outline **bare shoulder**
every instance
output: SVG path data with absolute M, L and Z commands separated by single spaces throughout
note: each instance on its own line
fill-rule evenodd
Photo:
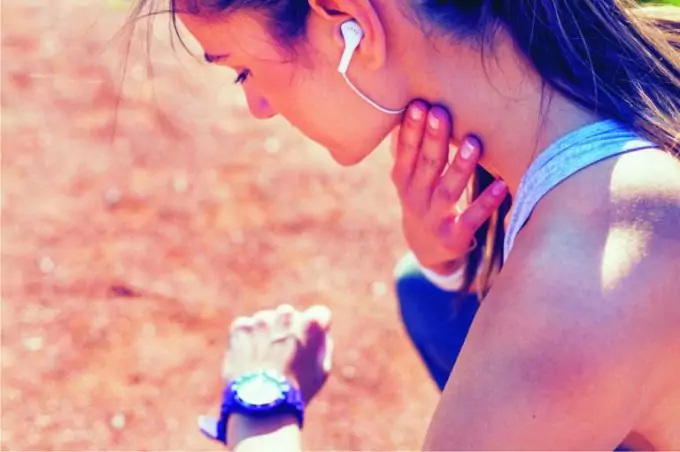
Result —
M 604 295 L 614 295 L 630 302 L 644 304 L 649 308 L 653 299 L 655 306 L 667 308 L 667 303 L 674 302 L 680 292 L 680 178 L 680 160 L 662 151 L 643 151 L 628 154 L 599 163 L 576 174 L 549 193 L 538 207 L 517 245 L 533 249 L 545 248 L 579 256 L 582 262 L 598 268 L 597 277 L 590 275 Z M 584 265 L 573 269 L 580 274 L 586 270 Z
M 611 159 L 585 169 L 547 194 L 518 236 L 506 263 L 480 308 L 428 432 L 426 449 L 515 449 L 520 446 L 538 450 L 597 448 L 610 451 L 624 438 L 641 438 L 661 449 L 675 448 L 680 442 L 675 433 L 680 396 L 675 389 L 680 372 L 676 357 L 680 349 L 680 307 L 677 301 L 680 291 L 679 252 L 680 164 L 661 153 L 650 151 L 647 156 L 638 154 Z
M 540 292 L 554 291 L 562 297 L 572 296 L 572 309 L 582 315 L 601 316 L 600 328 L 626 332 L 630 340 L 626 346 L 646 346 L 658 359 L 663 359 L 665 353 L 678 353 L 680 344 L 677 332 L 680 328 L 680 160 L 662 151 L 643 151 L 628 154 L 599 163 L 576 174 L 549 193 L 539 205 L 531 219 L 517 239 L 504 271 L 508 282 L 530 279 Z
M 606 362 L 608 375 L 624 375 L 644 390 L 637 400 L 640 410 L 634 422 L 634 432 L 664 449 L 676 448 L 680 442 L 675 420 L 680 416 L 680 391 L 676 385 L 680 375 L 680 334 L 680 186 L 680 160 L 660 151 L 647 151 L 628 154 L 599 163 L 576 174 L 548 194 L 518 237 L 497 284 L 515 300 L 522 299 L 532 303 L 525 312 L 548 312 L 554 329 L 555 322 L 563 328 L 562 343 L 571 348 L 576 345 L 588 362 Z M 639 369 L 641 372 L 627 372 L 624 367 Z
M 662 151 L 646 151 L 627 154 L 595 167 L 590 172 L 584 171 L 584 183 L 596 183 L 598 177 L 609 181 L 609 188 L 605 197 L 597 200 L 595 217 L 599 220 L 596 226 L 605 239 L 601 244 L 603 249 L 602 262 L 603 287 L 610 289 L 618 287 L 626 291 L 637 287 L 637 297 L 631 300 L 653 311 L 658 310 L 668 315 L 673 307 L 680 316 L 680 305 L 675 302 L 680 291 L 680 223 L 680 160 Z M 575 223 L 586 229 L 590 226 L 586 218 L 579 218 Z

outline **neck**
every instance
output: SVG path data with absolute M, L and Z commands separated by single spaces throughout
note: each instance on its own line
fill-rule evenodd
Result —
M 547 147 L 566 134 L 600 119 L 545 85 L 540 77 L 514 48 L 510 38 L 500 34 L 493 55 L 488 54 L 484 61 L 479 51 L 457 43 L 454 50 L 451 43 L 443 43 L 432 51 L 422 52 L 417 59 L 422 69 L 412 81 L 414 97 L 447 107 L 453 118 L 453 143 L 460 143 L 467 135 L 474 135 L 480 139 L 484 147 L 480 164 L 488 171 L 507 183 L 511 193 L 514 197 L 524 174 L 533 160 Z

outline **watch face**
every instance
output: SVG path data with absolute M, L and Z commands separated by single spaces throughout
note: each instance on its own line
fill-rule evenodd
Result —
M 261 373 L 256 373 L 245 376 L 236 383 L 234 387 L 235 395 L 241 402 L 254 407 L 266 407 L 275 405 L 283 401 L 286 397 L 285 392 L 288 386 L 286 380 L 282 377 L 274 373 L 263 372 Z

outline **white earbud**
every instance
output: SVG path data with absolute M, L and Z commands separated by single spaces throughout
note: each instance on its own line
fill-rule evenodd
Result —
M 355 52 L 364 36 L 363 30 L 355 20 L 350 20 L 341 24 L 341 31 L 345 45 L 338 69 L 339 72 L 344 75 L 347 71 L 350 63 Z
M 404 108 L 395 110 L 382 107 L 362 93 L 348 78 L 347 73 L 350 64 L 354 54 L 364 36 L 364 32 L 356 20 L 349 20 L 341 24 L 341 33 L 343 37 L 345 45 L 338 68 L 339 72 L 355 93 L 365 101 L 378 110 L 386 114 L 395 115 L 403 113 L 406 109 Z

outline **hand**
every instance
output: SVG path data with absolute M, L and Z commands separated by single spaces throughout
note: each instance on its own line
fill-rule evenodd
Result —
M 265 369 L 277 371 L 287 376 L 300 390 L 306 405 L 316 395 L 326 381 L 331 368 L 332 342 L 329 333 L 331 314 L 328 308 L 321 306 L 315 306 L 303 312 L 298 311 L 287 305 L 283 305 L 274 310 L 266 310 L 258 312 L 251 317 L 239 317 L 232 324 L 228 351 L 224 361 L 222 374 L 226 382 L 244 373 Z
M 301 313 L 288 305 L 283 305 L 274 310 L 261 311 L 250 317 L 240 317 L 234 320 L 231 326 L 228 350 L 223 363 L 222 376 L 227 381 L 248 372 L 262 370 L 273 370 L 286 375 L 300 390 L 304 401 L 307 405 L 325 383 L 331 369 L 332 359 L 332 341 L 329 334 L 331 315 L 329 308 L 321 306 L 315 306 Z M 297 429 L 297 420 L 286 416 L 265 421 L 260 420 L 256 421 L 239 415 L 230 416 L 229 429 L 230 441 L 236 445 L 247 439 L 259 437 L 286 426 L 295 424 Z M 200 430 L 212 439 L 218 439 L 218 419 L 207 416 L 199 416 L 198 423 Z
M 398 192 L 402 208 L 402 227 L 407 244 L 423 266 L 439 274 L 446 275 L 453 273 L 461 264 L 461 260 L 475 245 L 474 234 L 498 208 L 508 194 L 507 186 L 501 181 L 497 181 L 489 187 L 474 201 L 465 196 L 481 154 L 481 143 L 473 137 L 467 137 L 458 149 L 451 163 L 449 163 L 449 149 L 451 145 L 452 127 L 448 113 L 441 107 L 431 108 L 423 102 L 417 101 L 410 106 L 397 134 L 397 141 L 393 141 L 395 160 L 391 178 Z

